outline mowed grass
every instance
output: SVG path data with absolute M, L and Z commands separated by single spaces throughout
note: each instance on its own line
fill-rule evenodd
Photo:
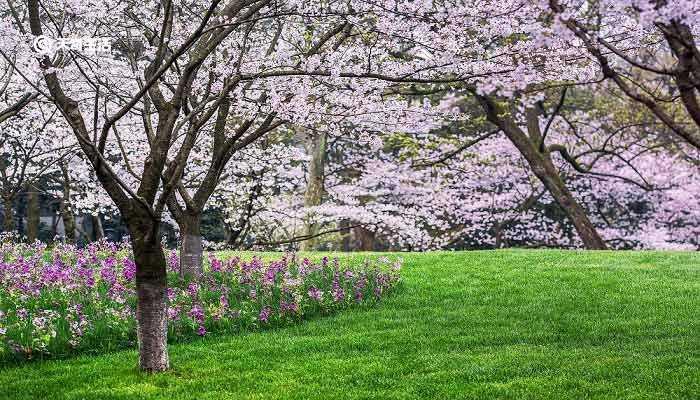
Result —
M 244 334 L 213 337 L 170 347 L 172 371 L 157 376 L 137 373 L 135 351 L 27 364 L 0 369 L 0 399 L 347 399 L 440 399 L 461 398 L 484 399 L 568 399 L 591 398 L 628 399 L 700 399 L 700 257 L 699 253 L 534 251 L 509 250 L 505 251 L 416 253 L 399 255 L 405 259 L 402 286 L 377 306 L 353 309 L 286 328 Z M 359 261 L 370 254 L 338 255 Z

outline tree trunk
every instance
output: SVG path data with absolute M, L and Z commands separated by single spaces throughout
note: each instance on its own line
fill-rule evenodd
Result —
M 141 370 L 149 372 L 166 371 L 169 367 L 169 360 L 167 348 L 167 293 L 166 260 L 159 239 L 159 231 L 158 222 L 142 217 L 130 217 L 129 227 L 136 268 L 136 281 L 137 303 L 136 317 L 137 321 L 137 337 L 139 349 L 139 365 Z
M 531 165 L 535 173 L 558 203 L 560 207 L 564 210 L 574 226 L 579 236 L 587 249 L 596 249 L 600 250 L 607 249 L 607 246 L 588 217 L 585 211 L 579 204 L 570 192 L 560 177 L 551 160 L 547 158 L 542 166 L 535 166 Z
M 359 243 L 359 250 L 364 251 L 375 251 L 375 233 L 361 226 L 360 227 L 354 227 L 355 235 Z
M 203 249 L 201 231 L 201 213 L 191 213 L 186 211 L 183 215 L 179 222 L 179 227 L 181 236 L 180 259 L 180 272 L 181 276 L 200 277 L 203 272 Z
M 574 226 L 585 247 L 589 249 L 607 249 L 606 245 L 589 219 L 585 211 L 579 204 L 565 185 L 551 159 L 549 153 L 539 151 L 539 146 L 542 139 L 536 114 L 532 109 L 526 110 L 529 136 L 515 123 L 511 117 L 505 116 L 503 111 L 496 104 L 493 100 L 479 96 L 480 100 L 489 120 L 500 128 L 525 158 L 530 168 L 560 206 Z
M 494 224 L 494 236 L 495 242 L 494 246 L 496 249 L 500 249 L 503 245 L 503 224 L 498 222 Z
M 75 218 L 71 208 L 70 202 L 65 199 L 61 199 L 60 211 L 62 220 L 63 221 L 65 237 L 66 242 L 70 243 L 74 243 L 76 234 Z
M 340 231 L 342 239 L 342 252 L 349 252 L 351 248 L 351 232 L 349 228 L 348 230 L 349 224 L 349 220 L 341 220 L 339 224 L 340 228 L 344 228 Z
M 40 205 L 38 189 L 33 185 L 27 185 L 27 229 L 26 234 L 28 242 L 32 243 L 38 239 L 40 224 Z
M 3 222 L 3 231 L 7 233 L 14 232 L 16 228 L 15 224 L 14 215 L 14 196 L 7 196 L 3 198 L 3 211 L 4 215 Z
M 76 233 L 75 218 L 73 212 L 70 198 L 71 194 L 71 179 L 68 171 L 68 167 L 64 162 L 60 165 L 63 177 L 62 182 L 62 189 L 63 193 L 60 205 L 60 211 L 64 226 L 65 240 L 69 243 L 75 243 Z
M 533 172 L 542 183 L 558 204 L 565 213 L 574 226 L 586 249 L 607 249 L 607 246 L 588 217 L 585 211 L 579 204 L 568 189 L 560 176 L 549 155 L 540 153 L 528 142 L 523 143 L 518 136 L 510 139 L 524 156 Z
M 307 145 L 307 150 L 310 154 L 311 158 L 308 166 L 309 172 L 308 181 L 304 199 L 304 207 L 313 207 L 321 204 L 324 191 L 324 173 L 327 143 L 327 137 L 326 133 L 321 132 L 317 133 L 311 133 Z M 309 251 L 314 250 L 317 244 L 317 238 L 313 236 L 318 235 L 319 225 L 313 221 L 313 215 L 310 215 L 308 220 L 305 225 L 305 230 L 304 235 L 312 237 L 300 243 L 300 250 L 305 251 Z
M 96 241 L 102 240 L 104 237 L 104 231 L 100 216 L 99 215 L 93 215 L 91 216 L 92 220 L 92 227 L 94 239 Z

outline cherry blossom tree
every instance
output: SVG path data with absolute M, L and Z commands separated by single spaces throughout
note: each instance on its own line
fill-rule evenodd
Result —
M 346 15 L 353 15 L 347 4 L 335 4 L 329 9 L 302 4 L 261 1 L 213 2 L 197 6 L 166 3 L 102 2 L 103 9 L 95 10 L 91 2 L 73 2 L 41 7 L 37 0 L 28 0 L 25 11 L 14 5 L 10 23 L 3 24 L 3 30 L 14 28 L 13 36 L 22 40 L 3 42 L 3 57 L 9 60 L 8 54 L 21 54 L 32 36 L 74 34 L 111 36 L 117 57 L 100 57 L 62 49 L 56 56 L 42 55 L 38 64 L 32 62 L 33 53 L 13 65 L 42 95 L 54 102 L 70 127 L 99 181 L 120 212 L 129 229 L 135 259 L 138 300 L 137 314 L 141 369 L 157 372 L 169 368 L 166 345 L 165 260 L 160 244 L 159 225 L 166 206 L 177 217 L 178 210 L 188 216 L 200 214 L 221 178 L 223 168 L 235 153 L 287 121 L 313 124 L 313 120 L 328 119 L 325 109 L 315 110 L 313 102 L 329 92 L 327 88 L 346 87 L 335 99 L 347 103 L 362 98 L 360 110 L 380 100 L 386 86 L 348 87 L 347 79 L 376 76 L 359 66 L 346 73 L 331 71 L 329 66 L 368 62 L 358 54 L 369 54 L 373 48 L 360 37 L 342 51 L 330 42 L 342 44 L 348 36 Z M 188 164 L 202 141 L 211 145 L 213 155 L 195 192 L 186 194 L 181 183 Z M 336 56 L 320 57 L 327 43 Z M 178 195 L 185 206 L 178 209 L 173 204 Z M 327 85 L 317 83 L 322 77 L 330 80 Z M 146 156 L 128 159 L 134 152 Z M 314 29 L 309 41 L 309 27 Z M 290 66 L 288 59 L 298 60 Z
M 700 4 L 696 1 L 643 0 L 566 1 L 550 0 L 549 4 L 555 19 L 552 34 L 564 39 L 574 48 L 578 48 L 589 55 L 597 63 L 603 78 L 611 81 L 631 100 L 642 104 L 657 118 L 676 134 L 695 147 L 700 149 L 700 84 L 700 51 L 696 42 L 700 11 Z
M 55 107 L 40 104 L 35 100 L 21 106 L 0 124 L 2 135 L 0 139 L 0 197 L 2 197 L 4 215 L 3 230 L 10 233 L 16 229 L 16 222 L 14 216 L 15 202 L 20 194 L 27 190 L 36 191 L 36 185 L 40 179 L 56 171 L 61 161 L 74 149 L 74 142 L 61 122 L 56 116 L 56 111 Z M 27 96 L 23 94 L 19 100 L 15 100 L 10 97 L 13 104 L 6 109 L 16 108 Z

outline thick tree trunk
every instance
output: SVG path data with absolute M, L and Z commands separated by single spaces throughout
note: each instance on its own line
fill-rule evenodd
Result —
M 40 205 L 38 189 L 33 185 L 28 185 L 27 190 L 27 228 L 26 232 L 27 240 L 31 243 L 38 239 L 40 224 Z
M 136 317 L 137 321 L 137 337 L 139 349 L 139 365 L 141 370 L 149 372 L 157 372 L 166 370 L 170 367 L 167 346 L 167 293 L 166 260 L 158 236 L 159 229 L 158 222 L 141 217 L 131 217 L 129 223 L 130 234 L 136 268 L 136 281 L 137 303 Z
M 526 111 L 528 125 L 529 137 L 510 117 L 504 116 L 504 112 L 491 100 L 484 97 L 479 97 L 490 121 L 500 127 L 505 134 L 525 158 L 533 172 L 542 183 L 571 221 L 586 249 L 607 249 L 607 246 L 588 217 L 585 211 L 579 204 L 565 185 L 551 159 L 549 153 L 539 151 L 539 144 L 542 139 L 536 114 L 532 109 Z
M 321 204 L 324 191 L 324 172 L 326 156 L 327 141 L 327 137 L 326 133 L 320 132 L 310 134 L 307 149 L 311 157 L 308 168 L 309 172 L 307 186 L 304 199 L 304 207 L 313 207 Z M 313 222 L 313 216 L 310 216 L 310 220 L 305 225 L 305 230 L 304 235 L 312 237 L 300 243 L 300 250 L 305 251 L 309 251 L 314 250 L 317 244 L 317 238 L 313 236 L 318 235 L 319 225 Z
M 700 93 L 700 89 L 695 82 L 700 81 L 700 60 L 697 55 L 698 50 L 692 30 L 688 25 L 678 22 L 666 25 L 665 37 L 678 61 L 678 65 L 677 72 L 674 77 L 678 86 L 680 98 L 690 117 L 695 123 L 697 127 L 700 127 L 700 104 L 698 96 Z M 698 148 L 700 148 L 700 131 L 690 129 L 689 136 L 685 139 Z
M 4 196 L 3 199 L 3 232 L 14 232 L 16 228 L 14 216 L 14 196 Z
M 587 249 L 607 249 L 607 246 L 588 217 L 585 211 L 579 204 L 568 189 L 550 160 L 545 158 L 544 165 L 531 165 L 535 173 L 558 203 L 560 207 L 564 210 L 574 226 L 579 236 Z
M 560 176 L 549 155 L 539 153 L 529 141 L 525 142 L 520 137 L 508 135 L 511 140 L 524 156 L 533 172 L 542 183 L 558 204 L 565 213 L 574 226 L 586 249 L 607 249 L 607 246 L 588 217 L 585 211 L 579 204 L 568 189 Z
M 201 213 L 193 213 L 185 212 L 179 222 L 179 227 L 181 236 L 180 259 L 180 272 L 182 276 L 198 277 L 202 275 L 203 271 L 203 248 L 201 232 Z

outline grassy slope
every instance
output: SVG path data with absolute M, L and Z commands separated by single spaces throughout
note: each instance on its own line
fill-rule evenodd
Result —
M 403 287 L 374 308 L 356 309 L 288 328 L 234 336 L 214 337 L 170 348 L 173 371 L 157 376 L 146 376 L 135 372 L 135 351 L 10 367 L 0 372 L 0 398 L 25 399 L 43 398 L 120 399 L 145 398 L 149 399 L 282 398 L 286 399 L 371 398 L 421 399 L 432 398 L 613 398 L 699 398 L 700 390 L 700 253 L 663 253 L 531 251 L 514 250 L 491 252 L 406 254 Z

